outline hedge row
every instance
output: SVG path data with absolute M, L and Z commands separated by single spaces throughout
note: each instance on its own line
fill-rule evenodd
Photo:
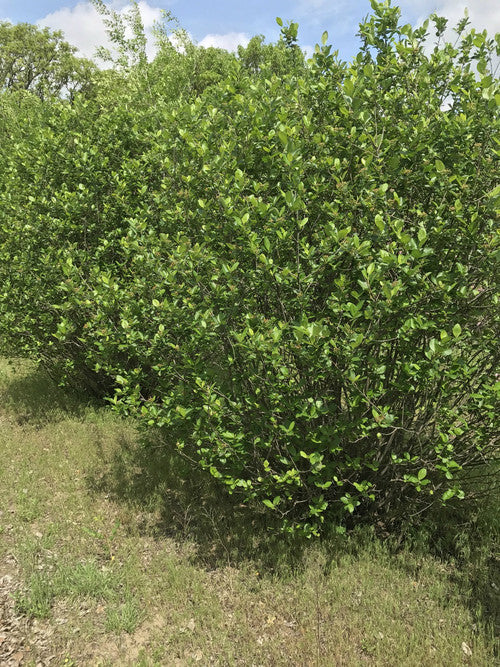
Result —
M 427 25 L 415 30 L 398 24 L 399 9 L 373 2 L 374 12 L 360 27 L 363 47 L 350 65 L 340 62 L 324 38 L 306 69 L 294 56 L 286 73 L 276 74 L 262 62 L 256 72 L 235 64 L 225 80 L 207 88 L 195 101 L 172 103 L 159 95 L 154 106 L 132 103 L 125 92 L 111 105 L 97 99 L 52 104 L 36 133 L 26 133 L 2 159 L 0 205 L 0 335 L 5 349 L 38 358 L 60 382 L 79 384 L 111 401 L 117 410 L 163 429 L 167 440 L 247 502 L 259 502 L 282 517 L 283 529 L 317 535 L 325 521 L 342 526 L 347 519 L 397 521 L 467 495 L 467 470 L 480 471 L 495 459 L 498 441 L 499 278 L 498 193 L 498 83 L 487 65 L 495 45 L 483 34 L 462 30 L 457 46 L 438 44 L 430 54 L 425 44 Z M 444 32 L 443 20 L 434 17 L 437 34 Z M 296 48 L 288 33 L 287 49 Z

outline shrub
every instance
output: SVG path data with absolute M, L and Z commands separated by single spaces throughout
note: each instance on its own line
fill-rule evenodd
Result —
M 466 496 L 465 473 L 493 463 L 498 442 L 498 258 L 498 191 L 495 187 L 499 92 L 488 65 L 494 42 L 460 24 L 458 45 L 440 44 L 428 55 L 425 46 L 427 23 L 417 30 L 398 24 L 399 9 L 373 2 L 374 14 L 359 27 L 363 46 L 351 65 L 340 63 L 324 37 L 307 69 L 297 65 L 278 77 L 262 63 L 257 73 L 240 64 L 227 80 L 210 87 L 193 102 L 129 110 L 123 104 L 97 111 L 93 101 L 59 109 L 56 123 L 42 137 L 28 177 L 38 195 L 4 211 L 2 253 L 9 266 L 0 302 L 6 335 L 26 341 L 20 348 L 35 354 L 68 383 L 74 377 L 111 399 L 117 409 L 165 430 L 165 437 L 245 501 L 262 503 L 283 518 L 283 529 L 316 535 L 324 523 L 370 520 L 391 523 Z M 433 17 L 438 37 L 444 32 L 443 19 Z M 22 308 L 12 290 L 24 293 Z

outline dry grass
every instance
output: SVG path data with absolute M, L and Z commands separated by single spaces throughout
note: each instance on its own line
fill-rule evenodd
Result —
M 3 611 L 0 615 L 0 665 L 16 658 L 20 664 L 81 665 L 421 665 L 492 665 L 494 660 L 492 631 L 474 615 L 474 601 L 457 566 L 407 549 L 394 556 L 386 545 L 365 536 L 305 545 L 270 536 L 262 517 L 223 497 L 215 486 L 193 472 L 157 438 L 144 439 L 131 424 L 118 420 L 106 410 L 64 396 L 27 363 L 0 363 L 0 580 L 3 584 Z M 9 630 L 2 642 L 2 625 Z

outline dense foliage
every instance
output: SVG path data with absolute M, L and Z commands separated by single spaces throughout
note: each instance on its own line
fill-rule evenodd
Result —
M 117 409 L 165 430 L 165 438 L 246 501 L 258 501 L 283 518 L 283 529 L 316 535 L 324 523 L 364 520 L 390 522 L 466 496 L 470 477 L 490 471 L 498 451 L 499 259 L 497 163 L 499 89 L 490 64 L 500 45 L 461 24 L 456 45 L 438 42 L 432 51 L 426 45 L 428 23 L 417 29 L 399 25 L 399 9 L 373 1 L 373 15 L 360 25 L 361 50 L 351 64 L 341 63 L 324 37 L 307 65 L 296 46 L 296 24 L 283 27 L 281 42 L 268 48 L 259 37 L 236 57 L 193 47 L 180 52 L 166 39 L 155 63 L 139 60 L 131 69 L 102 79 L 100 93 L 47 105 L 36 133 L 22 135 L 0 164 L 0 336 L 4 350 L 38 358 L 62 383 L 77 383 L 111 400 Z M 179 73 L 174 86 L 161 80 L 170 58 Z M 445 30 L 444 19 L 432 17 L 438 39 Z M 198 85 L 192 87 L 192 63 L 197 63 Z

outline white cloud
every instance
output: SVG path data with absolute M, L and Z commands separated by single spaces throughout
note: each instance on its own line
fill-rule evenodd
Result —
M 74 8 L 63 7 L 61 9 L 47 15 L 37 22 L 40 26 L 63 31 L 65 39 L 73 45 L 77 47 L 84 56 L 93 57 L 96 48 L 101 45 L 108 45 L 108 43 L 105 27 L 99 14 L 91 4 L 86 2 L 77 4 Z
M 470 26 L 480 31 L 487 29 L 489 37 L 493 36 L 496 32 L 500 32 L 500 2 L 496 0 L 415 0 L 410 3 L 403 2 L 400 7 L 404 8 L 405 4 L 410 4 L 410 9 L 419 14 L 419 18 L 418 22 L 420 23 L 432 13 L 448 18 L 448 27 L 452 30 L 464 16 L 464 13 L 467 8 L 469 14 Z
M 245 33 L 239 32 L 229 32 L 231 33 L 219 34 L 207 34 L 199 43 L 199 45 L 206 48 L 211 47 L 221 48 L 233 52 L 237 50 L 238 45 L 247 46 L 249 42 L 249 38 Z
M 101 16 L 90 2 L 80 2 L 74 8 L 64 7 L 47 15 L 37 22 L 39 26 L 46 26 L 52 29 L 62 30 L 67 41 L 78 48 L 81 54 L 87 57 L 93 57 L 98 46 L 110 46 Z M 148 37 L 147 53 L 149 58 L 153 57 L 155 52 L 154 41 L 152 34 L 154 23 L 161 20 L 161 9 L 150 5 L 147 1 L 141 0 L 138 4 L 146 33 Z M 122 0 L 117 0 L 107 4 L 110 8 L 121 13 L 126 12 L 129 2 Z

